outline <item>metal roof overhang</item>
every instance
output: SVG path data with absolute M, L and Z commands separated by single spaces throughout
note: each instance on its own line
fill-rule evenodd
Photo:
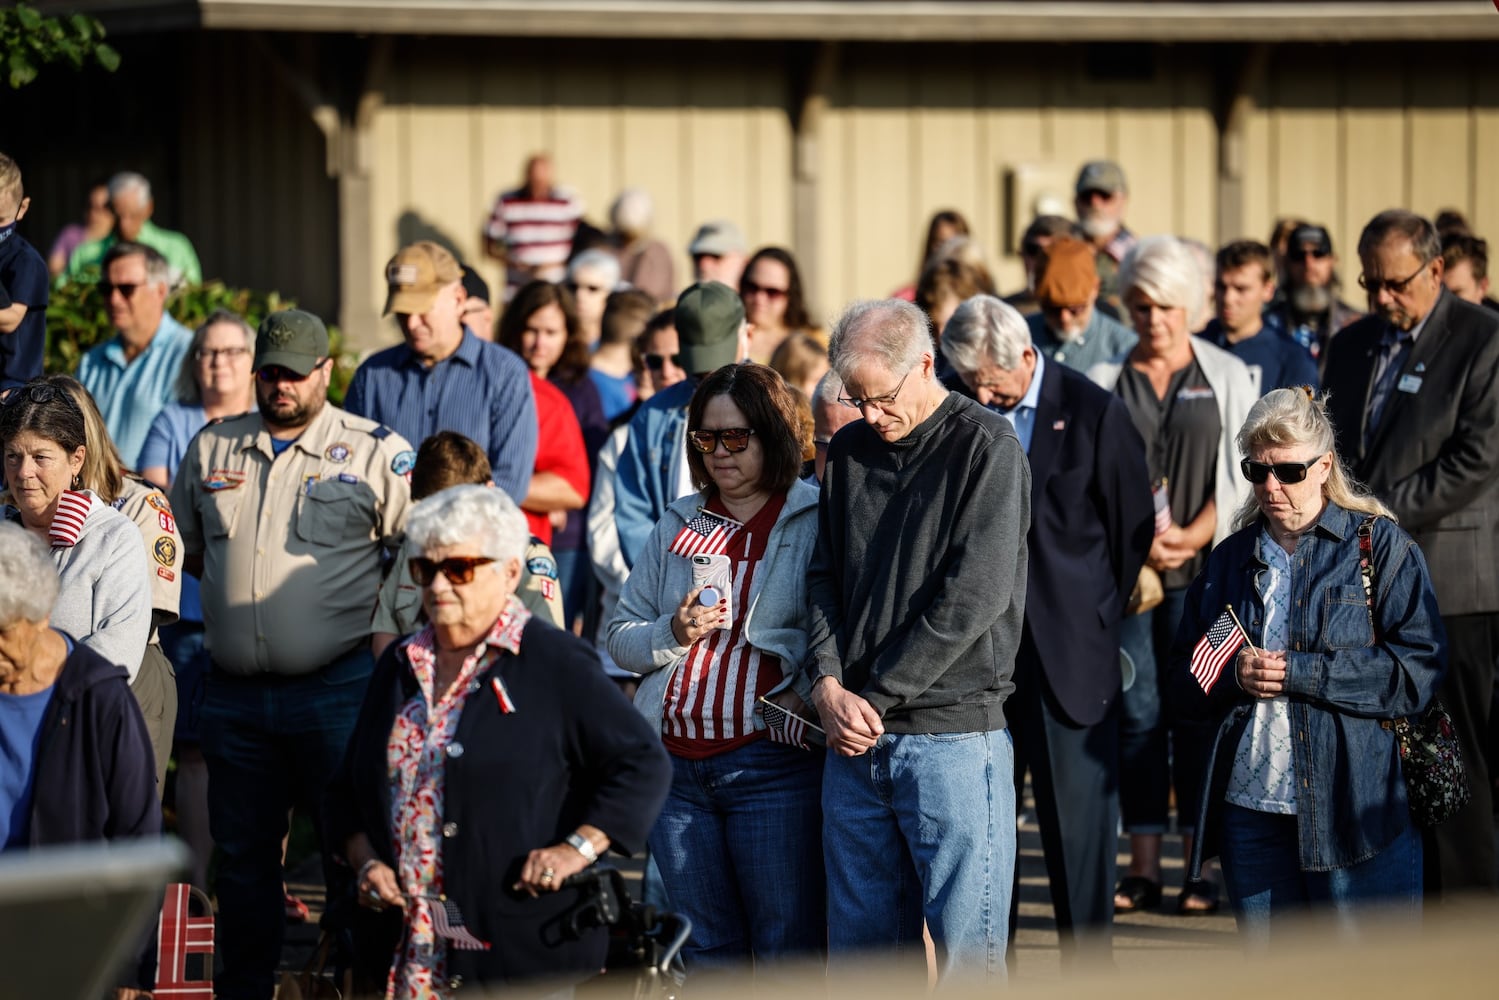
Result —
M 1120 2 L 961 0 L 40 0 L 43 11 L 85 11 L 101 18 L 112 32 L 125 33 L 182 28 L 387 34 L 685 39 L 996 42 L 1244 42 L 1468 41 L 1499 38 L 1499 14 L 1491 0 L 1453 0 L 1258 2 Z

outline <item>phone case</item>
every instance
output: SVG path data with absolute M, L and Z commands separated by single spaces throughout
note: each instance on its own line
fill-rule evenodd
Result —
M 692 556 L 692 577 L 694 587 L 704 587 L 711 588 L 717 593 L 704 603 L 703 594 L 699 594 L 699 602 L 709 607 L 723 600 L 728 602 L 727 611 L 720 628 L 727 629 L 733 618 L 731 560 L 727 555 L 714 554 Z

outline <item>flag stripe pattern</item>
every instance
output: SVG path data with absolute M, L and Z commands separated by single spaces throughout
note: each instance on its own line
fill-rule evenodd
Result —
M 54 516 L 49 529 L 49 541 L 53 547 L 70 547 L 76 544 L 80 536 L 92 504 L 92 495 L 85 491 L 68 490 L 63 492 L 59 498 Z
M 196 918 L 191 915 L 192 887 L 184 882 L 167 886 L 158 932 L 157 979 L 153 996 L 175 1000 L 213 1000 L 212 957 L 214 946 L 214 918 L 210 915 Z M 187 958 L 193 954 L 205 955 L 204 966 L 207 979 L 187 979 Z
M 768 736 L 774 741 L 805 749 L 810 749 L 807 739 L 809 730 L 818 728 L 798 715 L 767 699 L 761 699 L 759 703 L 762 716 L 766 724 Z
M 1220 677 L 1224 667 L 1248 640 L 1229 613 L 1224 610 L 1196 645 L 1191 658 L 1191 674 L 1205 693 L 1209 693 Z
M 675 537 L 668 550 L 674 554 L 689 558 L 696 555 L 726 554 L 729 542 L 737 529 L 728 521 L 704 513 L 700 513 L 685 524 Z
M 450 899 L 436 900 L 431 908 L 434 932 L 438 937 L 446 939 L 455 949 L 473 951 L 486 951 L 490 949 L 490 944 L 477 938 L 466 928 L 456 902 Z
M 1154 534 L 1159 536 L 1171 528 L 1172 522 L 1168 487 L 1164 481 L 1152 489 L 1154 505 Z

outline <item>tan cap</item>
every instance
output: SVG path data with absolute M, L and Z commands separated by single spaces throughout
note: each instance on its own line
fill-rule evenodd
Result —
M 1034 295 L 1038 302 L 1045 306 L 1055 308 L 1080 306 L 1088 302 L 1098 290 L 1099 283 L 1094 250 L 1088 243 L 1075 239 L 1063 237 L 1054 239 L 1048 248 L 1036 280 Z
M 445 287 L 464 278 L 462 267 L 448 250 L 431 241 L 421 241 L 403 248 L 391 259 L 386 268 L 388 292 L 384 313 L 418 314 L 427 312 L 435 302 L 439 292 Z

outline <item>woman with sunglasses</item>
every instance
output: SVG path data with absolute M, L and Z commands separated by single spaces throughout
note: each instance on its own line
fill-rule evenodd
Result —
M 817 955 L 826 945 L 826 926 L 820 807 L 823 753 L 811 751 L 811 742 L 764 700 L 808 717 L 809 680 L 802 669 L 808 648 L 809 607 L 805 579 L 817 531 L 817 491 L 798 479 L 801 457 L 796 406 L 782 378 L 766 366 L 749 363 L 721 367 L 702 380 L 688 407 L 688 466 L 698 491 L 670 505 L 635 562 L 608 630 L 608 651 L 619 666 L 643 674 L 634 702 L 671 754 L 674 772 L 671 794 L 649 838 L 672 908 L 692 919 L 692 935 L 682 953 L 689 973 Z
M 1180 620 L 1186 590 L 1203 565 L 1210 548 L 1230 533 L 1231 515 L 1248 491 L 1236 468 L 1233 436 L 1257 394 L 1247 367 L 1233 355 L 1189 333 L 1202 325 L 1205 304 L 1201 269 L 1191 248 L 1171 236 L 1142 239 L 1125 257 L 1118 274 L 1120 293 L 1139 341 L 1127 355 L 1091 368 L 1090 378 L 1121 397 L 1146 445 L 1150 477 L 1160 503 L 1156 536 L 1146 563 L 1158 575 L 1165 595 L 1158 605 L 1123 619 L 1121 649 L 1133 665 L 1136 680 L 1122 695 L 1120 721 L 1120 805 L 1124 830 L 1130 835 L 1131 861 L 1115 892 L 1116 913 L 1154 908 L 1161 904 L 1161 844 L 1168 825 L 1170 793 L 1175 788 L 1178 828 L 1189 854 L 1201 771 L 1210 735 L 1202 725 L 1176 721 L 1162 710 L 1163 665 Z M 1187 916 L 1216 911 L 1219 888 L 1205 877 L 1183 884 L 1176 911 Z
M 1427 566 L 1420 550 L 1383 504 L 1350 479 L 1337 452 L 1326 405 L 1307 389 L 1280 389 L 1255 402 L 1237 435 L 1242 474 L 1254 491 L 1234 516 L 1235 533 L 1215 549 L 1190 589 L 1168 669 L 1168 695 L 1175 713 L 1217 727 L 1203 781 L 1191 873 L 1208 857 L 1218 854 L 1239 926 L 1252 945 L 1263 947 L 1281 920 L 1314 908 L 1331 910 L 1345 927 L 1373 906 L 1418 920 L 1422 893 L 1422 837 L 1412 823 L 1396 738 L 1382 721 L 1420 713 L 1430 703 L 1446 667 L 1445 639 Z M 1246 632 L 1219 641 L 1215 658 L 1201 640 L 1220 625 Z
M 547 991 L 595 975 L 604 963 L 608 927 L 590 926 L 575 937 L 560 931 L 581 894 L 563 883 L 611 848 L 627 854 L 640 849 L 667 789 L 668 766 L 655 737 L 606 677 L 586 643 L 531 615 L 515 596 L 530 533 L 517 507 L 501 490 L 459 484 L 417 503 L 406 522 L 410 574 L 421 588 L 428 625 L 387 648 L 373 674 L 343 765 L 329 789 L 325 809 L 330 835 L 356 873 L 360 902 L 385 922 L 363 941 L 385 940 L 389 998 L 447 997 L 461 986 L 485 991 L 540 978 L 551 980 Z
M 787 337 L 796 332 L 805 333 L 826 344 L 826 333 L 811 322 L 796 261 L 790 252 L 780 247 L 771 246 L 758 250 L 744 267 L 738 289 L 743 301 L 746 317 L 750 325 L 750 358 L 761 364 L 768 364 L 776 350 Z

